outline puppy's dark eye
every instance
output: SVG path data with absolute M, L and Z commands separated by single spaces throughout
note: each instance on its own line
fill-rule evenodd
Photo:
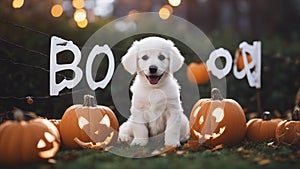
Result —
M 163 61 L 165 58 L 165 56 L 164 55 L 160 55 L 158 56 L 159 60 Z
M 143 56 L 142 57 L 143 60 L 148 60 L 149 56 L 145 55 Z

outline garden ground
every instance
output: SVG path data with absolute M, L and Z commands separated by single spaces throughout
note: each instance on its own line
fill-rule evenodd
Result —
M 201 148 L 196 151 L 192 151 L 188 146 L 183 146 L 171 152 L 161 154 L 157 156 L 145 158 L 138 158 L 140 156 L 143 156 L 144 151 L 138 151 L 133 156 L 137 158 L 132 158 L 122 157 L 109 152 L 98 150 L 88 149 L 60 150 L 54 158 L 45 163 L 35 164 L 24 166 L 16 166 L 12 168 L 26 168 L 49 169 L 94 169 L 98 168 L 105 169 L 152 169 L 156 168 L 166 169 L 164 168 L 180 169 L 184 168 L 189 169 L 199 169 L 203 168 L 208 169 L 214 168 L 231 169 L 258 169 L 262 168 L 267 169 L 296 168 L 300 168 L 300 150 L 292 148 L 286 145 L 276 146 L 271 146 L 266 143 L 256 143 L 245 141 L 242 144 L 231 147 L 226 147 L 218 146 L 213 149 Z M 123 151 L 128 151 L 125 147 Z

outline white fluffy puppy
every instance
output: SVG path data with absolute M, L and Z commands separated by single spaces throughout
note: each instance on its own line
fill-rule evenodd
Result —
M 122 64 L 127 71 L 132 74 L 138 73 L 137 74 L 131 87 L 132 97 L 131 101 L 132 105 L 130 110 L 131 114 L 128 120 L 120 126 L 119 137 L 119 141 L 128 142 L 132 145 L 145 145 L 149 142 L 149 137 L 156 136 L 160 134 L 164 134 L 164 145 L 179 146 L 181 142 L 186 141 L 189 137 L 189 123 L 187 118 L 183 113 L 180 98 L 180 87 L 177 82 L 177 80 L 173 77 L 173 73 L 180 69 L 184 62 L 184 58 L 179 51 L 174 45 L 172 41 L 157 37 L 148 37 L 139 41 L 135 41 L 129 49 L 126 55 L 122 59 Z

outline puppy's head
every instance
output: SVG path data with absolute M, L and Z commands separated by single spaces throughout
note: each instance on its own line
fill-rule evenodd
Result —
M 129 73 L 133 74 L 137 72 L 138 74 L 143 76 L 147 79 L 150 84 L 155 85 L 159 83 L 163 77 L 167 74 L 173 73 L 180 69 L 184 61 L 184 57 L 180 54 L 179 50 L 175 47 L 173 42 L 159 37 L 148 37 L 139 41 L 135 41 L 132 45 L 128 50 L 128 52 L 124 55 L 122 59 L 122 63 L 124 67 Z

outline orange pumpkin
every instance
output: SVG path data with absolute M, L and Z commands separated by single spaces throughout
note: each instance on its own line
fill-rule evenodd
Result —
M 271 119 L 270 112 L 264 112 L 262 118 L 256 118 L 252 119 L 247 122 L 247 130 L 246 137 L 250 140 L 259 142 L 268 141 L 275 139 L 275 131 L 278 124 L 278 123 L 282 121 L 281 119 Z
M 235 54 L 236 60 L 236 62 L 238 70 L 240 70 L 244 69 L 244 63 L 242 54 L 241 49 L 237 49 Z M 247 62 L 250 63 L 252 62 L 252 58 L 249 53 L 246 53 Z
M 119 124 L 117 119 L 115 115 L 111 109 L 105 106 L 100 106 L 95 104 L 94 96 L 86 95 L 84 97 L 84 102 L 81 106 L 80 104 L 69 107 L 65 112 L 61 120 L 60 125 L 60 131 L 63 142 L 65 146 L 70 148 L 98 146 L 100 148 L 104 147 L 117 141 L 117 132 L 119 129 Z
M 56 153 L 59 149 L 60 143 L 60 138 L 59 133 L 56 128 L 52 123 L 45 119 L 39 118 L 32 119 L 28 121 L 24 121 L 24 114 L 19 110 L 14 111 L 15 121 L 9 120 L 0 125 L 0 164 L 10 164 L 8 165 L 17 164 L 30 163 L 54 157 Z
M 49 120 L 53 125 L 54 123 L 54 125 L 60 133 L 60 125 L 61 119 L 49 119 Z
M 208 82 L 209 80 L 209 74 L 207 70 L 206 65 L 203 63 L 197 63 L 193 62 L 188 65 L 187 72 L 187 77 L 190 82 L 200 84 L 204 84 Z
M 243 109 L 241 107 L 237 102 L 231 99 L 224 99 L 218 89 L 214 88 L 211 93 L 211 99 L 200 99 L 194 106 L 190 115 L 190 130 L 192 139 L 198 140 L 202 145 L 209 147 L 213 147 L 220 144 L 236 144 L 242 141 L 246 133 L 246 120 Z
M 298 110 L 297 110 L 293 113 L 294 115 L 292 120 L 285 120 L 279 123 L 276 129 L 276 134 L 275 132 L 276 140 L 280 143 L 282 143 L 294 146 L 300 148 L 300 111 Z

